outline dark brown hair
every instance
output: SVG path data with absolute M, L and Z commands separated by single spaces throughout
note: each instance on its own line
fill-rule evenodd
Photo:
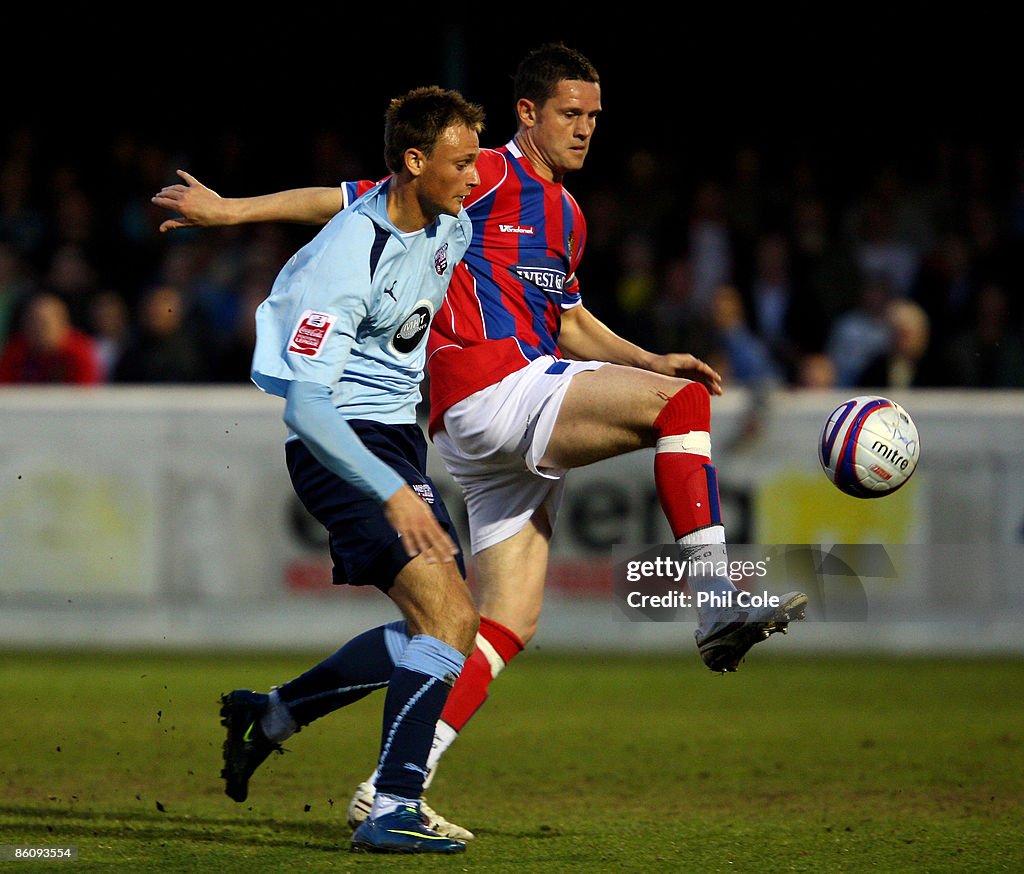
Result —
M 516 71 L 514 82 L 514 97 L 516 102 L 521 99 L 528 99 L 539 107 L 554 95 L 560 82 L 564 80 L 582 81 L 596 84 L 600 82 L 599 74 L 594 66 L 583 54 L 560 43 L 548 43 L 532 51 L 523 58 Z
M 427 155 L 431 154 L 443 132 L 450 127 L 461 124 L 479 133 L 483 130 L 484 111 L 481 107 L 466 100 L 459 92 L 434 86 L 426 86 L 414 89 L 403 96 L 392 99 L 385 115 L 385 164 L 391 172 L 396 173 L 402 169 L 404 152 L 411 148 L 419 149 Z

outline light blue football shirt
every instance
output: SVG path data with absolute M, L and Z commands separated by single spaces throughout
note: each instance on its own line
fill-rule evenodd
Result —
M 256 310 L 256 338 L 251 375 L 255 384 L 270 394 L 286 397 L 291 381 L 319 384 L 331 388 L 333 404 L 343 419 L 371 419 L 386 424 L 415 424 L 426 355 L 426 338 L 432 317 L 441 305 L 455 266 L 468 248 L 473 225 L 463 211 L 457 217 L 441 214 L 429 227 L 407 234 L 391 224 L 386 210 L 389 177 L 339 213 L 282 268 L 268 296 Z M 365 456 L 356 463 L 344 456 L 351 448 L 343 439 L 337 452 L 347 469 L 365 465 Z M 379 497 L 393 485 L 378 476 L 373 491 Z

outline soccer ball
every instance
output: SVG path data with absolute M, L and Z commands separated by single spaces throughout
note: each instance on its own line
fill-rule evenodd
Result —
M 890 494 L 905 485 L 916 469 L 920 455 L 920 441 L 918 431 L 908 412 L 901 406 L 888 398 L 877 396 L 856 396 L 842 403 L 831 412 L 822 430 L 819 443 L 819 459 L 825 473 L 833 484 L 846 494 L 859 498 L 876 498 Z

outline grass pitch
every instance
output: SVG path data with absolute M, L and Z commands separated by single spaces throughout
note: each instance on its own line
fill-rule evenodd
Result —
M 222 794 L 218 695 L 235 687 L 266 688 L 300 673 L 321 655 L 10 653 L 0 655 L 0 845 L 77 846 L 76 870 L 241 872 L 419 870 L 494 872 L 1020 871 L 1024 856 L 1024 664 L 1018 659 L 923 659 L 788 657 L 756 649 L 736 675 L 712 675 L 691 652 L 677 656 L 568 655 L 530 650 L 498 678 L 490 701 L 450 751 L 427 798 L 438 810 L 478 833 L 465 855 L 441 858 L 350 855 L 344 812 L 353 787 L 372 771 L 380 730 L 380 693 L 304 729 L 254 775 L 249 801 L 238 805 Z M 58 862 L 23 863 L 24 869 L 53 868 Z

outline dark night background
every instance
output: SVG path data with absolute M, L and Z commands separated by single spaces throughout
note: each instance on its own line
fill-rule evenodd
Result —
M 1018 32 L 1010 14 L 991 4 L 910 3 L 841 6 L 804 3 L 609 7 L 607 13 L 583 6 L 572 16 L 552 10 L 544 21 L 528 21 L 526 9 L 490 7 L 488 20 L 473 7 L 381 8 L 379 15 L 311 4 L 267 7 L 223 3 L 164 7 L 42 7 L 12 16 L 0 62 L 3 100 L 0 161 L 30 174 L 33 205 L 48 223 L 73 191 L 91 202 L 90 251 L 99 286 L 114 286 L 133 309 L 145 288 L 161 280 L 162 260 L 186 235 L 159 235 L 155 229 L 166 214 L 149 207 L 148 199 L 182 167 L 227 196 L 383 175 L 382 118 L 389 97 L 425 83 L 457 88 L 488 111 L 485 147 L 506 143 L 514 131 L 511 82 L 517 62 L 528 49 L 558 39 L 583 51 L 601 72 L 604 109 L 586 167 L 565 181 L 588 214 L 591 240 L 581 273 L 592 309 L 615 319 L 615 281 L 624 256 L 611 248 L 639 221 L 658 215 L 652 236 L 661 270 L 683 238 L 702 184 L 734 185 L 738 155 L 744 147 L 757 153 L 763 189 L 774 191 L 775 213 L 763 212 L 757 233 L 787 229 L 796 189 L 809 178 L 838 226 L 890 167 L 907 189 L 936 185 L 940 155 L 950 156 L 965 179 L 983 161 L 987 204 L 1005 222 L 1024 221 L 1024 136 L 1021 123 Z M 1007 225 L 1011 267 L 1000 274 L 1005 294 L 1016 303 L 1024 270 L 1021 227 Z M 29 267 L 44 280 L 60 234 L 49 233 L 27 256 Z M 632 161 L 639 154 L 650 156 L 655 194 L 636 186 Z M 615 326 L 639 343 L 657 340 L 631 334 L 658 317 L 643 309 Z M 308 229 L 290 229 L 281 256 L 308 237 Z M 979 198 L 978 190 L 955 189 L 954 198 Z M 849 300 L 836 298 L 830 318 Z M 206 245 L 222 238 L 207 231 Z
M 25 118 L 48 135 L 47 150 L 94 158 L 115 131 L 130 130 L 199 161 L 224 132 L 238 138 L 245 181 L 255 191 L 277 181 L 306 182 L 285 164 L 291 158 L 302 164 L 312 134 L 321 129 L 342 131 L 362 158 L 379 161 L 380 123 L 387 98 L 419 84 L 436 84 L 459 88 L 489 111 L 487 144 L 503 143 L 512 132 L 511 76 L 525 50 L 550 39 L 562 40 L 586 53 L 601 71 L 605 113 L 586 171 L 572 181 L 575 188 L 614 168 L 628 150 L 646 145 L 681 165 L 692 160 L 711 167 L 740 142 L 754 143 L 782 156 L 811 150 L 863 165 L 877 155 L 901 154 L 911 160 L 938 135 L 1019 144 L 1007 137 L 1020 130 L 1016 27 L 995 7 L 915 2 L 827 8 L 821 4 L 721 4 L 716 11 L 681 5 L 667 13 L 618 8 L 605 15 L 586 7 L 574 16 L 551 14 L 552 24 L 526 24 L 519 14 L 496 18 L 497 28 L 475 23 L 480 15 L 395 12 L 389 21 L 303 3 L 262 13 L 251 6 L 168 7 L 106 20 L 97 7 L 68 11 L 24 28 L 2 60 L 8 120 Z M 839 165 L 836 174 L 857 173 L 856 167 Z

